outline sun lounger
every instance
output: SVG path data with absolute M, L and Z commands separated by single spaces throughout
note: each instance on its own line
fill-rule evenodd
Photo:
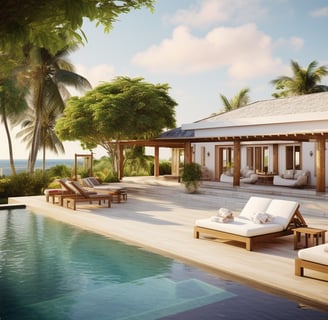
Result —
M 293 234 L 292 229 L 301 226 L 307 226 L 299 210 L 299 205 L 296 201 L 291 201 L 258 197 L 251 197 L 246 204 L 239 215 L 230 222 L 227 223 L 215 222 L 212 218 L 196 220 L 194 228 L 194 237 L 198 239 L 201 233 L 225 240 L 234 241 L 245 243 L 247 250 L 252 251 L 255 243 L 274 238 Z M 260 214 L 265 215 L 271 218 L 271 221 L 264 223 L 256 223 L 255 217 Z
M 80 193 L 69 183 L 69 180 L 63 179 L 59 179 L 59 183 L 60 183 L 65 192 L 61 194 L 56 194 L 55 193 L 54 198 L 57 198 L 60 205 L 63 206 L 64 202 L 64 200 L 67 198 L 71 198 L 73 195 L 76 199 L 78 197 L 82 197 Z M 89 195 L 96 195 L 97 193 L 98 192 L 90 191 L 83 189 L 85 193 L 86 193 Z M 54 199 L 53 202 L 55 202 Z
M 46 197 L 46 201 L 49 202 L 50 198 L 52 199 L 52 203 L 54 204 L 56 200 L 56 197 L 67 194 L 71 194 L 71 192 L 63 188 L 58 188 L 56 189 L 46 189 L 45 188 L 44 193 Z
M 92 177 L 88 177 L 82 179 L 83 184 L 88 188 L 92 188 L 93 190 L 100 191 L 106 191 L 110 194 L 111 194 L 113 199 L 114 199 L 119 203 L 123 200 L 127 201 L 127 192 L 125 188 L 114 186 L 110 183 L 100 183 L 96 178 Z
M 316 246 L 299 250 L 298 252 L 298 256 L 295 260 L 295 275 L 300 276 L 304 276 L 304 269 L 306 268 L 325 273 L 328 273 L 328 244 L 323 244 Z
M 103 194 L 94 193 L 90 194 L 90 192 L 85 191 L 83 187 L 76 181 L 69 181 L 67 184 L 72 186 L 76 191 L 75 195 L 65 196 L 64 201 L 64 203 L 68 208 L 71 203 L 72 205 L 73 210 L 76 210 L 76 204 L 79 202 L 86 202 L 93 203 L 93 201 L 98 201 L 98 204 L 101 205 L 102 201 L 106 202 L 107 200 L 108 208 L 111 207 L 111 202 L 112 198 L 110 194 Z

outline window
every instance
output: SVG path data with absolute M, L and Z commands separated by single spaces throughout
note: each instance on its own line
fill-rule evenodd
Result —
M 246 162 L 246 166 L 251 169 L 253 168 L 254 160 L 253 151 L 253 147 L 247 147 L 247 153 L 246 158 L 247 156 Z
M 233 148 L 228 147 L 226 148 L 220 148 L 221 153 L 222 165 L 223 170 L 225 171 L 228 169 L 232 168 L 234 163 L 234 157 Z
M 251 169 L 263 172 L 267 172 L 268 171 L 269 161 L 269 150 L 267 146 L 258 146 L 254 147 L 247 147 L 247 151 L 246 158 L 247 156 L 246 163 L 247 167 Z
M 301 169 L 301 147 L 298 145 L 293 145 L 291 146 L 286 146 L 286 168 L 287 170 L 294 169 L 294 170 Z
M 203 166 L 207 165 L 205 163 L 205 154 L 206 150 L 204 146 L 202 146 L 201 149 L 201 165 Z

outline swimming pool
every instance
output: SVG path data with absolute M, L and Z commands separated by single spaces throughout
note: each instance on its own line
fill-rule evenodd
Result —
M 231 281 L 220 279 L 191 266 L 91 232 L 87 231 L 20 209 L 0 211 L 0 319 L 54 319 L 143 319 L 213 319 L 217 318 L 238 319 L 319 319 L 327 319 L 328 313 L 301 307 L 295 302 L 250 288 Z

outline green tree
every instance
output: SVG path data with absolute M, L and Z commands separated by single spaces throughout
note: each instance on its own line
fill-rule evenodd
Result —
M 45 171 L 46 163 L 46 149 L 50 150 L 55 153 L 64 152 L 64 148 L 63 144 L 58 137 L 54 129 L 57 119 L 61 116 L 62 112 L 56 105 L 51 104 L 50 106 L 46 106 L 43 111 L 42 117 L 40 137 L 40 141 L 39 150 L 43 149 L 42 150 L 42 170 Z M 23 129 L 15 136 L 22 137 L 23 142 L 25 142 L 29 148 L 31 147 L 33 135 L 35 124 L 35 113 L 33 108 L 29 107 L 27 112 L 25 112 L 21 125 Z
M 144 175 L 149 175 L 151 171 L 152 166 L 154 162 L 154 157 L 145 155 L 145 147 L 143 146 L 133 146 L 135 147 L 126 148 L 125 151 L 124 168 L 128 168 L 125 172 L 129 173 L 123 175 L 139 175 L 137 176 Z
M 318 63 L 315 61 L 311 62 L 306 69 L 301 67 L 298 63 L 292 60 L 291 65 L 293 75 L 292 77 L 284 76 L 279 77 L 271 81 L 277 91 L 272 96 L 276 98 L 291 96 L 302 95 L 321 92 L 328 91 L 328 86 L 324 85 L 320 85 L 322 78 L 328 75 L 328 70 L 327 66 L 322 66 L 318 67 Z
M 249 95 L 248 97 L 249 89 L 247 88 L 243 88 L 245 89 L 240 90 L 233 98 L 229 100 L 227 97 L 221 94 L 220 95 L 222 101 L 224 106 L 224 110 L 225 112 L 240 108 L 241 107 L 245 106 L 249 101 Z
M 0 79 L 0 114 L 1 120 L 4 125 L 7 138 L 9 151 L 9 157 L 12 175 L 16 175 L 16 171 L 14 161 L 12 141 L 10 133 L 9 121 L 13 124 L 17 123 L 16 122 L 16 118 L 28 107 L 25 100 L 26 90 L 23 88 L 19 88 L 13 78 Z
M 113 162 L 114 171 L 118 174 L 119 154 L 119 141 L 129 139 L 150 139 L 159 135 L 164 128 L 171 128 L 175 127 L 175 108 L 177 104 L 168 94 L 169 86 L 166 84 L 158 84 L 154 85 L 146 82 L 141 78 L 118 77 L 112 82 L 103 84 L 90 91 L 83 97 L 73 97 L 68 100 L 67 106 L 64 112 L 64 116 L 57 121 L 56 127 L 59 137 L 63 140 L 79 140 L 85 149 L 92 149 L 98 145 L 102 146 L 106 150 Z
M 139 9 L 143 7 L 147 7 L 153 9 L 154 0 L 123 0 L 119 1 L 113 0 L 57 0 L 56 2 L 40 0 L 41 1 L 30 0 L 18 1 L 9 0 L 1 2 L 0 19 L 0 51 L 9 52 L 14 56 L 20 55 L 24 54 L 24 48 L 29 44 L 36 47 L 42 47 L 47 48 L 54 55 L 59 49 L 64 47 L 67 43 L 63 37 L 64 33 L 74 43 L 78 43 L 82 44 L 86 39 L 82 29 L 84 18 L 92 21 L 96 21 L 97 25 L 103 25 L 105 32 L 109 32 L 113 24 L 118 18 L 120 14 L 128 13 L 131 9 Z
M 66 47 L 53 55 L 45 48 L 32 48 L 30 52 L 31 62 L 30 66 L 25 75 L 29 79 L 30 85 L 30 105 L 34 108 L 35 116 L 33 130 L 33 134 L 31 140 L 31 147 L 28 160 L 28 172 L 33 173 L 40 145 L 40 141 L 42 132 L 42 125 L 45 121 L 45 117 L 50 114 L 46 110 L 56 110 L 60 113 L 65 109 L 65 98 L 69 96 L 69 93 L 65 86 L 74 86 L 78 89 L 84 89 L 92 87 L 85 78 L 75 73 L 73 65 L 69 63 L 66 58 L 68 54 L 74 47 Z
M 104 28 L 104 32 L 109 32 L 112 28 L 114 22 L 118 19 L 119 15 L 127 13 L 133 9 L 139 9 L 143 7 L 147 7 L 152 11 L 155 0 L 124 0 L 120 1 L 110 0 L 59 0 L 55 3 L 51 1 L 19 0 L 17 1 L 9 0 L 1 2 L 0 19 L 0 79 L 4 79 L 12 75 L 14 70 L 30 60 L 35 64 L 35 58 L 38 54 L 35 49 L 31 53 L 31 48 L 47 48 L 42 50 L 48 51 L 49 55 L 56 55 L 58 51 L 67 46 L 71 46 L 77 44 L 82 44 L 88 40 L 82 29 L 84 19 L 95 21 L 97 26 L 102 25 Z M 39 128 L 40 113 L 37 113 L 36 131 L 33 140 L 33 146 L 29 163 L 28 170 L 33 171 L 34 167 L 33 163 L 37 148 L 37 143 Z M 23 82 L 31 81 L 23 75 Z

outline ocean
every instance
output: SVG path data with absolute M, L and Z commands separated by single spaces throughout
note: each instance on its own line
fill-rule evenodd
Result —
M 48 169 L 57 165 L 65 165 L 69 167 L 74 167 L 74 159 L 47 159 L 46 162 L 46 169 Z M 6 176 L 11 175 L 11 172 L 10 163 L 8 159 L 0 159 L 0 176 Z M 19 159 L 14 161 L 17 173 L 24 172 L 26 171 L 27 165 L 28 160 Z M 36 162 L 35 169 L 42 169 L 42 160 L 37 160 Z

